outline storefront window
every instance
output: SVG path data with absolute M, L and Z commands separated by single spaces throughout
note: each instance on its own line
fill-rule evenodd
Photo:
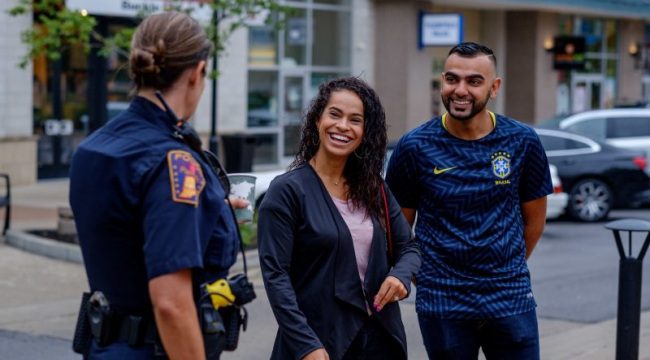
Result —
M 284 91 L 284 109 L 283 113 L 284 147 L 283 156 L 292 156 L 297 152 L 300 136 L 300 129 L 301 113 L 304 108 L 304 99 L 303 76 L 290 76 L 285 78 Z
M 306 0 L 302 1 L 287 1 L 283 3 L 294 8 L 287 16 L 283 28 L 277 31 L 264 27 L 257 27 L 250 30 L 248 60 L 249 65 L 248 88 L 248 126 L 256 136 L 261 136 L 255 155 L 254 164 L 276 164 L 287 161 L 295 155 L 300 138 L 302 115 L 311 100 L 318 90 L 318 86 L 329 79 L 350 73 L 351 53 L 351 13 L 349 0 Z
M 606 44 L 606 51 L 609 53 L 617 53 L 617 31 L 616 22 L 613 20 L 606 20 L 605 23 L 605 31 L 604 35 Z
M 602 24 L 603 24 L 602 20 L 594 19 L 585 19 L 583 18 L 576 22 L 579 30 L 580 35 L 584 35 L 586 42 L 586 49 L 587 53 L 597 53 L 602 51 L 602 33 L 603 35 Z
M 290 66 L 305 65 L 306 59 L 307 40 L 308 40 L 306 11 L 302 10 L 297 10 L 291 14 L 291 15 L 286 21 L 284 34 L 285 48 L 284 56 L 282 64 L 284 66 Z
M 254 66 L 272 66 L 277 64 L 277 32 L 270 26 L 249 27 L 249 38 L 248 61 L 249 65 Z
M 584 69 L 568 72 L 565 81 L 570 87 L 570 107 L 573 112 L 612 107 L 616 96 L 617 71 L 618 63 L 618 47 L 617 24 L 615 20 L 605 20 L 601 19 L 576 17 L 574 23 L 575 27 L 570 34 L 584 36 L 586 44 L 585 65 Z M 564 25 L 570 22 L 564 18 Z
M 317 3 L 324 4 L 345 5 L 349 4 L 349 0 L 313 0 Z
M 248 79 L 248 114 L 247 123 L 249 127 L 270 127 L 277 126 L 277 96 L 278 86 L 277 73 L 270 71 L 250 71 Z
M 348 66 L 350 46 L 350 24 L 349 13 L 336 11 L 326 11 L 314 10 L 314 42 L 317 46 L 312 47 L 313 57 L 313 64 L 323 66 Z
M 253 134 L 256 140 L 255 145 L 254 157 L 253 161 L 253 165 L 266 164 L 278 163 L 277 150 L 277 146 L 278 138 L 277 134 Z
M 312 73 L 311 77 L 309 93 L 309 100 L 317 95 L 319 86 L 323 83 L 327 81 L 345 75 L 340 73 Z
M 585 65 L 584 69 L 580 70 L 578 70 L 578 72 L 585 73 L 596 73 L 601 72 L 601 63 L 602 65 L 601 59 L 595 58 L 587 58 L 585 61 Z

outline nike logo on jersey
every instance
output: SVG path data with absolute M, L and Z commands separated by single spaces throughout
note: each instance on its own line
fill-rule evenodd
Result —
M 436 167 L 434 167 L 433 171 L 435 175 L 438 175 L 448 171 L 456 168 L 456 166 L 447 168 L 439 169 Z

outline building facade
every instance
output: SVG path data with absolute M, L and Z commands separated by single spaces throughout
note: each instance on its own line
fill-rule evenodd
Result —
M 27 49 L 20 41 L 20 32 L 32 25 L 31 16 L 10 17 L 7 12 L 12 3 L 4 1 L 0 3 L 0 23 L 3 29 L 0 33 L 0 173 L 9 173 L 13 183 L 26 184 L 33 182 L 36 178 L 36 138 L 33 134 L 32 115 L 32 70 L 31 65 L 22 70 L 18 66 L 22 55 L 26 53 Z
M 532 124 L 563 114 L 650 100 L 650 2 L 626 0 L 527 1 L 523 0 L 288 0 L 282 2 L 295 10 L 284 17 L 284 27 L 280 29 L 264 25 L 263 21 L 252 20 L 250 27 L 233 33 L 218 64 L 220 75 L 217 84 L 217 130 L 219 134 L 244 134 L 255 139 L 254 166 L 255 170 L 287 166 L 298 144 L 301 114 L 323 81 L 343 74 L 362 77 L 376 88 L 386 108 L 391 139 L 398 139 L 404 132 L 445 111 L 440 100 L 440 76 L 447 53 L 452 44 L 444 35 L 432 30 L 430 26 L 443 26 L 461 40 L 485 43 L 495 51 L 498 61 L 498 73 L 504 81 L 498 97 L 489 105 L 493 110 Z M 8 70 L 0 74 L 0 103 L 13 110 L 0 112 L 0 149 L 7 144 L 30 147 L 32 158 L 15 164 L 16 155 L 5 160 L 5 151 L 0 152 L 0 170 L 18 174 L 22 171 L 32 179 L 55 160 L 65 165 L 76 145 L 92 128 L 93 123 L 101 122 L 126 106 L 130 89 L 123 56 L 116 53 L 99 63 L 91 61 L 78 49 L 71 49 L 64 58 L 58 84 L 52 85 L 54 70 L 43 59 L 35 59 L 33 69 L 19 70 L 13 58 L 24 52 L 17 33 L 32 24 L 29 18 L 10 18 L 2 11 L 0 19 L 9 23 L 12 31 L 0 34 L 0 48 L 12 50 L 0 52 L 0 66 Z M 47 120 L 54 116 L 49 103 L 53 87 L 61 89 L 63 103 L 62 118 L 71 120 L 75 133 L 62 140 L 64 150 L 52 155 L 52 141 L 45 132 Z M 195 128 L 207 138 L 211 128 L 212 88 L 207 87 L 194 119 Z M 578 39 L 580 64 L 572 69 L 558 66 L 565 39 Z M 108 34 L 133 23 L 129 17 L 101 14 L 100 31 Z M 104 97 L 107 110 L 103 117 L 93 114 L 97 97 Z M 429 15 L 442 15 L 458 22 L 428 23 Z M 159 0 L 131 0 L 130 2 L 154 2 Z M 433 39 L 424 38 L 424 33 L 429 30 Z M 12 76 L 11 84 L 1 76 Z M 105 93 L 95 91 L 104 84 Z

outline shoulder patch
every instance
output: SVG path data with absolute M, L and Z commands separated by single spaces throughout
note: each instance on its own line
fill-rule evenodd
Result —
M 177 202 L 191 204 L 198 207 L 199 201 L 199 197 L 205 185 L 205 178 L 200 165 L 189 152 L 181 150 L 172 150 L 167 153 L 167 160 L 170 173 L 170 181 L 173 201 Z

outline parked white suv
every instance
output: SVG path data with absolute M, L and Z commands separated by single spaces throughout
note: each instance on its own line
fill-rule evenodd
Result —
M 560 120 L 558 126 L 560 129 L 583 135 L 593 139 L 603 141 L 611 145 L 622 148 L 638 150 L 643 150 L 650 158 L 650 108 L 619 108 L 613 109 L 588 111 L 572 115 Z M 650 167 L 645 171 L 650 173 Z

